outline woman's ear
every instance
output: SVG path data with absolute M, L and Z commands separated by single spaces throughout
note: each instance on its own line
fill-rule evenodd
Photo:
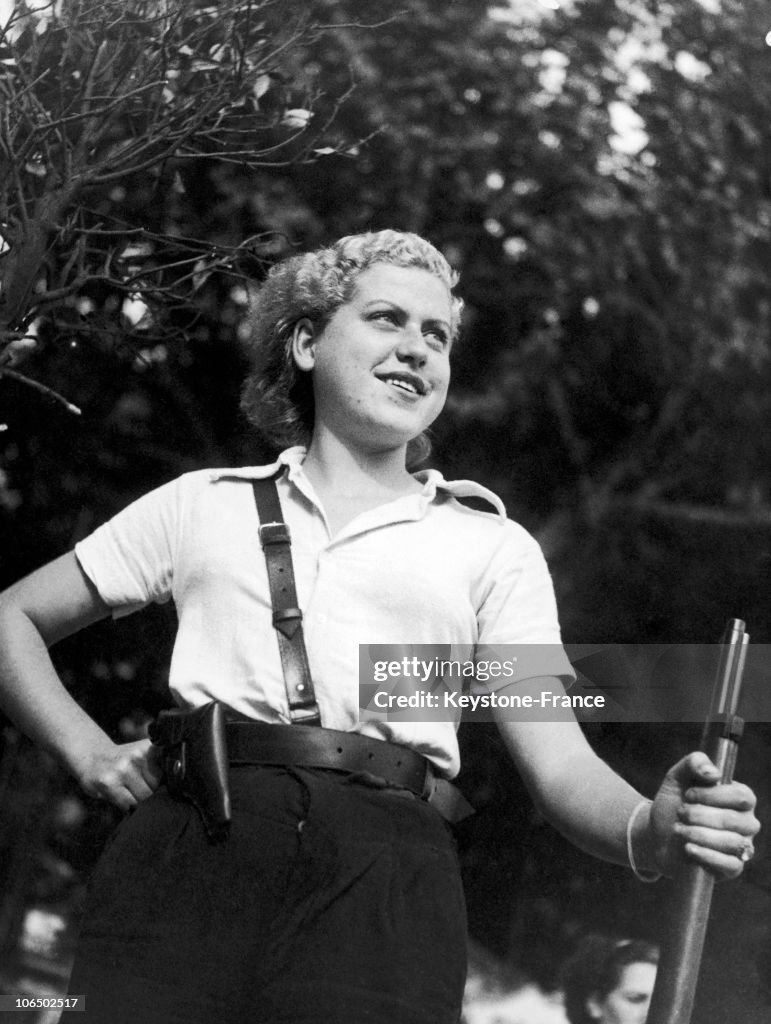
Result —
M 300 370 L 309 371 L 314 367 L 317 337 L 315 328 L 310 318 L 303 318 L 295 324 L 292 335 L 292 352 L 295 362 Z

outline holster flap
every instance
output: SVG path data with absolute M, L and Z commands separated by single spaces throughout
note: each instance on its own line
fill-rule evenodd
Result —
M 201 817 L 208 836 L 214 842 L 228 835 L 231 813 L 228 777 L 228 759 L 224 707 L 219 702 L 213 701 L 203 706 L 189 711 L 177 709 L 162 711 L 150 726 L 149 733 L 152 742 L 161 748 L 164 773 L 169 792 L 177 798 L 184 798 L 193 803 Z

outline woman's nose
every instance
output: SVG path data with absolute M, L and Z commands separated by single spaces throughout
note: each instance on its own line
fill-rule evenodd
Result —
M 396 348 L 396 353 L 401 359 L 417 361 L 422 365 L 426 360 L 428 352 L 428 346 L 425 338 L 421 330 L 417 327 L 413 327 L 406 325 L 402 333 Z

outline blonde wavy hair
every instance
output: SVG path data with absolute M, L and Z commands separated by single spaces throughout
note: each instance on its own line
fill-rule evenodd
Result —
M 320 332 L 337 309 L 351 298 L 358 275 L 377 263 L 424 269 L 437 276 L 451 292 L 457 283 L 457 275 L 442 254 L 426 240 L 413 233 L 384 230 L 343 237 L 331 246 L 290 257 L 272 267 L 260 289 L 250 313 L 247 345 L 251 367 L 242 389 L 241 410 L 263 438 L 278 449 L 295 444 L 309 444 L 312 434 L 315 410 L 310 374 L 297 368 L 292 353 L 292 337 L 297 322 L 307 317 Z M 428 439 L 422 434 L 408 446 L 408 461 L 412 466 L 426 458 L 431 447 Z M 459 332 L 462 300 L 451 293 L 453 340 Z

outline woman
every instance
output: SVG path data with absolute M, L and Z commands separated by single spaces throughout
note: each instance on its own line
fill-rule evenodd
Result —
M 393 721 L 358 713 L 358 644 L 543 644 L 555 651 L 547 682 L 553 692 L 573 675 L 561 648 L 551 583 L 538 547 L 525 531 L 506 519 L 499 498 L 471 482 L 446 483 L 437 472 L 408 473 L 407 458 L 444 406 L 460 312 L 453 273 L 440 253 L 418 236 L 387 231 L 345 238 L 331 248 L 293 258 L 275 268 L 262 290 L 253 325 L 254 363 L 243 404 L 255 425 L 278 444 L 302 441 L 270 466 L 188 474 L 135 503 L 65 556 L 10 589 L 3 602 L 0 669 L 6 707 L 22 729 L 57 755 L 86 789 L 134 812 L 119 829 L 94 877 L 71 991 L 85 993 L 92 1021 L 192 1022 L 209 1020 L 304 1024 L 350 1020 L 440 1024 L 458 1019 L 465 965 L 464 911 L 453 847 L 441 817 L 426 800 L 434 775 L 450 779 L 459 769 L 454 722 Z M 506 743 L 537 801 L 560 830 L 595 854 L 645 871 L 671 873 L 680 857 L 687 856 L 725 877 L 739 874 L 757 824 L 752 793 L 741 784 L 717 785 L 717 771 L 701 753 L 683 760 L 668 774 L 654 802 L 645 800 L 594 756 L 574 721 L 525 723 L 500 720 Z M 173 596 L 180 617 L 169 682 L 180 707 L 199 708 L 216 699 L 226 705 L 250 757 L 229 770 L 233 813 L 228 839 L 211 843 L 194 806 L 173 799 L 161 780 L 157 752 L 147 740 L 116 746 L 68 696 L 53 671 L 45 646 L 110 613 L 118 615 Z M 276 584 L 284 568 L 267 569 L 280 513 L 290 528 L 298 601 Z M 274 479 L 281 506 L 262 520 L 261 553 L 252 492 L 272 493 Z M 494 513 L 472 512 L 455 499 L 471 493 L 488 498 Z M 320 746 L 347 759 L 327 770 L 306 752 Z M 299 601 L 312 680 L 302 676 L 304 654 L 296 638 Z M 366 772 L 347 752 L 349 736 L 357 750 L 383 768 Z M 277 737 L 293 755 L 260 754 Z M 169 785 L 185 768 L 180 758 L 167 762 Z M 313 726 L 316 702 L 303 698 L 313 684 L 322 728 Z
M 564 967 L 562 983 L 566 1012 L 570 1024 L 645 1024 L 656 977 L 659 958 L 658 948 L 645 941 L 628 939 L 620 941 L 601 935 L 590 935 L 585 937 Z

